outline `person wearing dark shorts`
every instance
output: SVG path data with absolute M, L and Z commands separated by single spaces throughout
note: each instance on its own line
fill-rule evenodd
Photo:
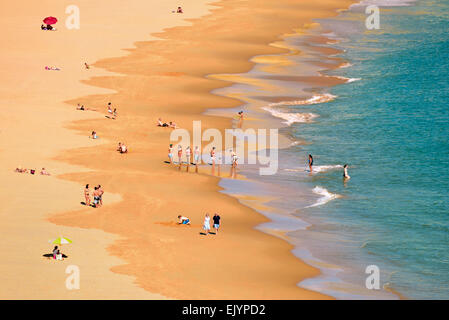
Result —
M 215 230 L 216 234 L 218 234 L 218 230 L 220 225 L 220 217 L 216 212 L 213 217 L 214 226 L 213 224 L 213 226 Z

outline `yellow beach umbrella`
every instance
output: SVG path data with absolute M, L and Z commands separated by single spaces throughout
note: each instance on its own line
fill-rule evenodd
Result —
M 72 240 L 69 239 L 64 237 L 58 237 L 60 238 L 56 238 L 52 243 L 53 244 L 57 244 L 61 245 L 64 244 L 68 244 L 72 243 Z

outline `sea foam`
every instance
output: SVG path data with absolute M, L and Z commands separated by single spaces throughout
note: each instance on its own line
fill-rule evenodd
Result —
M 326 189 L 322 187 L 318 186 L 316 186 L 313 190 L 313 192 L 321 196 L 315 203 L 306 207 L 307 208 L 314 207 L 326 204 L 327 203 L 330 201 L 338 198 L 341 197 L 340 195 L 331 193 Z

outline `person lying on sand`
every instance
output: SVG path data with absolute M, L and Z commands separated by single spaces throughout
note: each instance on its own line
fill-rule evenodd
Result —
M 50 173 L 45 170 L 47 169 L 43 168 L 42 169 L 40 173 L 41 175 L 45 175 L 50 176 Z
M 112 119 L 116 119 L 117 115 L 117 110 L 118 109 L 114 108 L 113 115 Z
M 178 224 L 181 224 L 190 225 L 190 221 L 189 218 L 188 218 L 184 216 L 178 215 Z
M 169 122 L 169 127 L 175 129 L 177 129 L 178 128 L 175 122 Z
M 84 64 L 86 69 L 90 69 L 90 66 L 85 62 Z
M 20 166 L 16 168 L 15 171 L 16 172 L 23 173 L 27 173 L 28 171 L 27 169 L 23 168 Z
M 161 117 L 160 119 L 159 117 L 157 126 L 162 127 L 167 127 L 170 126 L 166 123 L 163 123 Z
M 80 106 L 80 104 L 78 104 L 76 109 L 78 110 L 82 110 L 82 111 L 86 110 L 84 107 L 84 105 Z
M 112 116 L 113 111 L 112 110 L 111 102 L 109 102 L 107 108 L 108 106 L 108 108 L 107 112 Z
M 45 66 L 45 70 L 50 70 L 57 71 L 61 70 L 59 68 L 55 66 L 49 67 L 50 66 Z

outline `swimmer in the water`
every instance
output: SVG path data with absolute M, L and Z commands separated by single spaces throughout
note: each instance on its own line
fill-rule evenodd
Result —
M 346 180 L 350 179 L 350 177 L 348 173 L 348 166 L 346 163 L 343 168 L 344 169 L 343 178 Z
M 311 154 L 309 154 L 308 159 L 308 163 L 310 171 L 311 172 L 312 172 L 313 160 L 313 158 Z

